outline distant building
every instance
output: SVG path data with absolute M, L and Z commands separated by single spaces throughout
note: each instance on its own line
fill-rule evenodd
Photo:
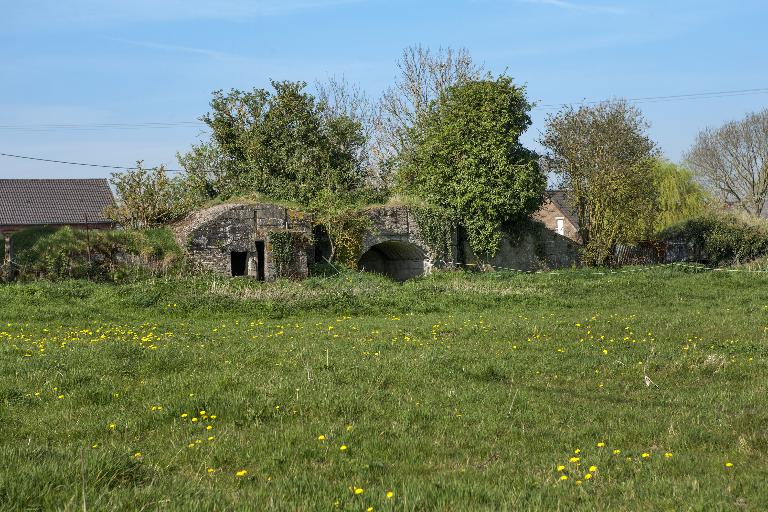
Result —
M 106 179 L 0 179 L 0 236 L 4 241 L 4 267 L 7 277 L 11 277 L 11 260 L 12 256 L 11 233 L 24 229 L 35 227 L 59 227 L 68 226 L 84 229 L 107 229 L 113 225 L 107 215 L 107 209 L 114 204 L 114 197 Z
M 533 219 L 543 223 L 547 228 L 559 235 L 567 238 L 577 243 L 582 243 L 578 231 L 579 226 L 578 219 L 575 209 L 570 205 L 566 190 L 548 190 L 543 204 L 539 210 L 532 216 Z

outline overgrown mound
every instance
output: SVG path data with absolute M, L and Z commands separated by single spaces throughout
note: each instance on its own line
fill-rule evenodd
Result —
M 136 277 L 144 277 L 172 273 L 180 270 L 185 261 L 183 252 L 174 239 L 170 230 L 162 228 L 137 231 L 133 230 L 78 230 L 67 227 L 58 229 L 45 227 L 19 231 L 13 235 L 14 261 L 19 280 L 43 279 L 85 278 L 102 281 L 118 281 Z

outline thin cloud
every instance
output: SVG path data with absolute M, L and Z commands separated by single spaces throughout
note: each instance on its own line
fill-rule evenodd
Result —
M 578 3 L 566 0 L 517 0 L 523 3 L 546 5 L 564 9 L 575 10 L 586 12 L 620 14 L 626 12 L 622 9 L 617 7 L 600 5 Z
M 42 11 L 32 2 L 16 2 L 4 10 L 4 22 L 9 22 L 9 27 L 39 23 L 89 23 L 151 21 L 168 21 L 198 19 L 224 20 L 233 21 L 287 15 L 332 8 L 361 3 L 367 0 L 221 0 L 214 2 L 207 0 L 166 0 L 162 2 L 155 0 L 111 0 L 107 3 L 102 0 L 72 0 L 68 2 L 57 2 Z
M 184 53 L 203 56 L 218 60 L 242 60 L 246 58 L 239 55 L 202 48 L 168 44 L 160 43 L 149 41 L 133 40 L 117 38 L 111 38 L 113 41 L 139 47 L 154 49 L 165 51 Z

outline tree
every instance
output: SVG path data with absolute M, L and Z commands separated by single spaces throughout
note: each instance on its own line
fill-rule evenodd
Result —
M 272 81 L 273 92 L 263 89 L 246 92 L 233 90 L 226 94 L 221 91 L 214 92 L 210 112 L 201 118 L 212 131 L 210 141 L 193 147 L 189 153 L 178 156 L 187 173 L 189 182 L 202 196 L 227 198 L 248 193 L 260 193 L 276 199 L 289 200 L 306 205 L 320 189 L 341 193 L 364 186 L 365 172 L 361 149 L 366 142 L 360 121 L 343 114 L 334 114 L 325 103 L 319 102 L 310 94 L 304 91 L 306 84 L 302 82 L 280 82 Z
M 653 168 L 657 194 L 657 204 L 658 214 L 656 218 L 655 231 L 659 231 L 685 220 L 699 216 L 705 212 L 710 201 L 710 195 L 700 184 L 696 183 L 693 173 L 687 169 L 660 159 L 656 159 Z
M 467 229 L 468 240 L 474 253 L 482 258 L 491 258 L 496 252 L 501 236 L 499 227 L 506 222 L 526 216 L 536 210 L 541 204 L 546 181 L 538 166 L 536 153 L 521 146 L 519 137 L 531 124 L 529 113 L 531 105 L 526 99 L 524 87 L 516 87 L 508 76 L 501 76 L 496 79 L 475 80 L 452 86 L 420 117 L 409 135 L 415 143 L 404 155 L 404 162 L 398 173 L 398 184 L 407 193 L 412 193 L 427 201 L 456 213 Z
M 384 187 L 390 185 L 398 164 L 398 157 L 406 152 L 413 144 L 412 129 L 423 114 L 428 110 L 431 103 L 441 97 L 450 87 L 472 80 L 479 80 L 483 75 L 482 67 L 475 64 L 467 50 L 463 49 L 440 48 L 436 51 L 418 46 L 412 46 L 403 50 L 401 57 L 397 64 L 398 74 L 394 85 L 384 92 L 378 104 L 374 119 L 374 141 L 372 147 L 373 166 L 376 168 L 379 182 Z
M 751 113 L 741 120 L 730 122 L 717 129 L 708 128 L 699 134 L 693 146 L 686 156 L 687 164 L 698 178 L 724 201 L 733 201 L 746 212 L 755 216 L 762 216 L 768 196 L 768 109 L 755 113 Z
M 110 218 L 124 227 L 135 229 L 141 229 L 155 227 L 171 222 L 180 218 L 190 211 L 194 204 L 194 200 L 185 189 L 185 186 L 179 178 L 170 179 L 163 166 L 152 169 L 143 169 L 142 161 L 138 161 L 136 169 L 112 174 L 111 182 L 117 192 L 117 203 L 107 212 Z
M 580 236 L 584 244 L 584 261 L 588 264 L 606 264 L 616 243 L 633 243 L 652 234 L 656 212 L 656 190 L 654 185 L 653 158 L 657 152 L 655 144 L 647 134 L 648 125 L 640 111 L 623 100 L 614 100 L 576 109 L 569 107 L 548 118 L 546 130 L 540 141 L 547 150 L 547 160 L 551 169 L 560 174 L 578 217 Z

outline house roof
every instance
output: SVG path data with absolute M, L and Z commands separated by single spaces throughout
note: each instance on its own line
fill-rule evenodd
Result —
M 571 204 L 566 190 L 558 189 L 553 190 L 547 190 L 546 195 L 554 205 L 558 208 L 574 227 L 578 228 L 578 216 L 576 210 Z
M 106 209 L 114 203 L 114 198 L 106 179 L 0 179 L 0 226 L 19 226 L 106 223 L 110 222 L 106 215 Z

